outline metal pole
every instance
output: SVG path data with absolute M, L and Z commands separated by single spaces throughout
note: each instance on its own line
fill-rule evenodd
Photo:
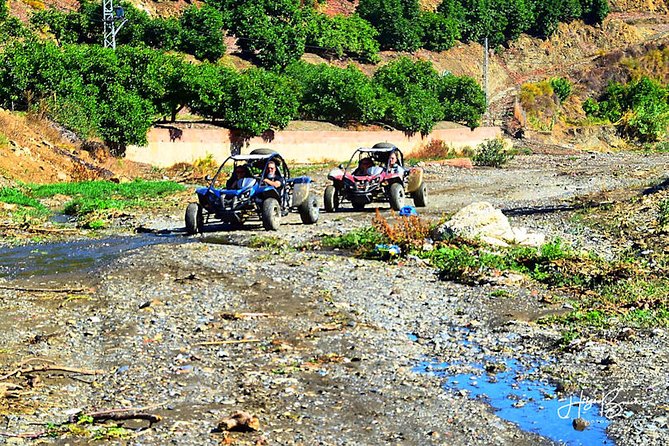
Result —
M 483 75 L 484 81 L 484 86 L 485 100 L 486 110 L 485 112 L 486 120 L 489 119 L 489 109 L 488 111 L 489 103 L 489 99 L 488 76 L 488 69 L 489 63 L 488 56 L 489 58 L 488 52 L 489 54 L 488 45 L 488 37 L 484 37 L 484 71 Z

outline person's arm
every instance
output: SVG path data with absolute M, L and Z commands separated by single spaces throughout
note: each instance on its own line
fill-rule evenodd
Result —
M 263 182 L 268 185 L 278 189 L 279 188 L 281 187 L 282 183 L 281 178 L 279 177 L 275 177 L 274 179 L 266 178 L 263 179 Z

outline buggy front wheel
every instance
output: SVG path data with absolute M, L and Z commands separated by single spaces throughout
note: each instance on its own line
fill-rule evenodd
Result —
M 274 198 L 269 197 L 265 199 L 262 204 L 261 213 L 261 217 L 264 229 L 267 230 L 278 230 L 280 223 L 280 216 L 281 212 L 279 202 Z
M 203 214 L 201 205 L 197 203 L 190 203 L 187 207 L 185 215 L 185 223 L 187 232 L 192 235 L 198 233 L 202 232 L 203 224 Z
M 317 222 L 319 217 L 319 212 L 318 203 L 316 197 L 311 194 L 303 203 L 299 205 L 298 209 L 301 219 L 304 224 L 313 224 Z
M 425 207 L 427 202 L 427 196 L 428 194 L 426 184 L 422 183 L 417 190 L 412 193 L 413 200 L 416 207 Z
M 390 205 L 393 210 L 398 211 L 404 206 L 404 202 L 405 194 L 403 186 L 399 183 L 391 183 L 389 191 L 389 199 Z
M 339 205 L 339 198 L 337 189 L 334 186 L 330 185 L 326 187 L 324 194 L 324 207 L 326 212 L 334 212 L 338 209 Z

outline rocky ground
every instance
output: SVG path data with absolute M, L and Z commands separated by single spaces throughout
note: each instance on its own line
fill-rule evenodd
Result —
M 271 237 L 256 227 L 236 232 L 212 232 L 189 238 L 182 231 L 182 208 L 159 215 L 137 216 L 114 230 L 114 237 L 126 227 L 151 228 L 166 235 L 161 238 L 143 235 L 148 245 L 120 253 L 114 260 L 91 268 L 88 262 L 67 272 L 52 268 L 48 275 L 12 275 L 11 265 L 0 292 L 2 343 L 0 347 L 0 444 L 88 444 L 96 441 L 85 435 L 94 430 L 102 440 L 141 445 L 185 444 L 379 445 L 555 444 L 504 419 L 471 390 L 446 390 L 450 377 L 463 374 L 473 382 L 494 382 L 511 370 L 516 388 L 529 380 L 545 383 L 544 401 L 519 393 L 511 411 L 539 404 L 535 419 L 554 424 L 569 444 L 667 445 L 668 388 L 666 384 L 669 338 L 663 329 L 636 331 L 622 327 L 564 349 L 557 348 L 562 335 L 559 328 L 535 323 L 538 317 L 569 310 L 548 297 L 545 289 L 526 280 L 505 280 L 472 286 L 439 280 L 434 269 L 415 258 L 389 262 L 359 259 L 346 252 L 317 248 L 321 237 L 369 224 L 374 212 L 323 214 L 317 226 L 302 226 L 294 215 Z M 564 209 L 584 201 L 622 202 L 667 179 L 668 155 L 578 153 L 572 154 L 519 156 L 503 169 L 461 169 L 426 163 L 432 203 L 421 215 L 435 221 L 471 202 L 485 200 L 509 213 L 512 223 L 608 256 L 615 256 L 628 242 Z M 580 393 L 601 407 L 580 413 L 586 419 L 603 409 L 611 418 L 608 439 L 591 440 L 592 425 L 581 434 L 570 426 L 576 415 L 549 408 L 549 400 Z M 102 418 L 91 424 L 64 424 L 73 414 L 146 414 L 122 422 L 126 430 L 103 429 Z M 229 432 L 218 428 L 220 421 L 241 410 L 257 418 L 249 432 Z M 30 251 L 50 252 L 46 244 Z M 326 184 L 317 173 L 319 192 Z

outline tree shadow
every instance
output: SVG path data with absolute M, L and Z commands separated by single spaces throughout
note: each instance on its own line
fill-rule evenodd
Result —
M 660 183 L 651 187 L 647 188 L 642 191 L 642 195 L 650 195 L 661 191 L 669 188 L 669 178 L 666 179 Z

